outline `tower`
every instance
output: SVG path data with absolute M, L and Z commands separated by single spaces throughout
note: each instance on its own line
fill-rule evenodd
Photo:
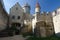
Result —
M 40 6 L 38 2 L 36 3 L 35 14 L 35 20 L 38 21 L 39 21 L 40 17 Z
M 36 3 L 35 14 L 33 15 L 34 17 L 32 21 L 32 28 L 33 34 L 35 32 L 36 24 L 39 20 L 40 22 L 40 6 L 38 2 Z
M 24 9 L 24 13 L 30 13 L 30 5 L 27 3 L 26 3 L 23 8 Z
M 40 6 L 38 2 L 36 3 L 35 14 L 35 20 L 38 21 L 39 21 L 40 17 Z
M 40 13 L 40 6 L 38 2 L 36 4 L 35 13 Z

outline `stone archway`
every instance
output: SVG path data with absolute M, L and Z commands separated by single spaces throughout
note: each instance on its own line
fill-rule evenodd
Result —
M 20 27 L 22 25 L 19 23 L 12 23 L 11 25 L 13 26 Z
M 45 29 L 46 23 L 44 21 L 40 21 L 36 23 L 36 25 L 35 32 L 37 36 L 46 37 L 46 27 Z
M 21 24 L 19 23 L 12 23 L 11 26 L 12 30 L 15 31 L 15 34 L 19 34 L 21 30 L 20 31 L 21 27 Z

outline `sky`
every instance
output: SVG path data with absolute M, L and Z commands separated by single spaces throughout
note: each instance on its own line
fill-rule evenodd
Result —
M 17 3 L 15 2 L 19 2 L 19 3 L 21 6 L 22 8 L 26 2 L 27 3 L 30 5 L 31 9 L 31 14 L 34 14 L 35 12 L 36 1 L 37 2 L 39 2 L 41 9 L 40 8 L 41 12 L 45 11 L 43 12 L 51 12 L 55 10 L 60 7 L 60 0 L 3 0 L 4 2 L 5 7 L 7 12 L 9 13 L 10 8 L 14 5 Z

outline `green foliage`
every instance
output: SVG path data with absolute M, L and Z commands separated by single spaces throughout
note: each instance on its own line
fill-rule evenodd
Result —
M 58 37 L 54 35 L 55 36 L 47 37 L 43 38 L 34 36 L 29 37 L 27 40 L 60 40 L 60 37 Z

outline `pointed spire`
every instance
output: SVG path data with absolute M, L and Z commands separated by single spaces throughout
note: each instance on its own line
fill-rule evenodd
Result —
M 35 13 L 40 13 L 40 9 L 41 9 L 39 4 L 38 0 L 37 0 L 36 4 Z
M 41 8 L 40 7 L 38 0 L 37 0 L 36 4 L 36 8 L 37 7 Z
M 36 7 L 39 7 L 40 9 L 40 6 L 38 2 L 36 3 Z

